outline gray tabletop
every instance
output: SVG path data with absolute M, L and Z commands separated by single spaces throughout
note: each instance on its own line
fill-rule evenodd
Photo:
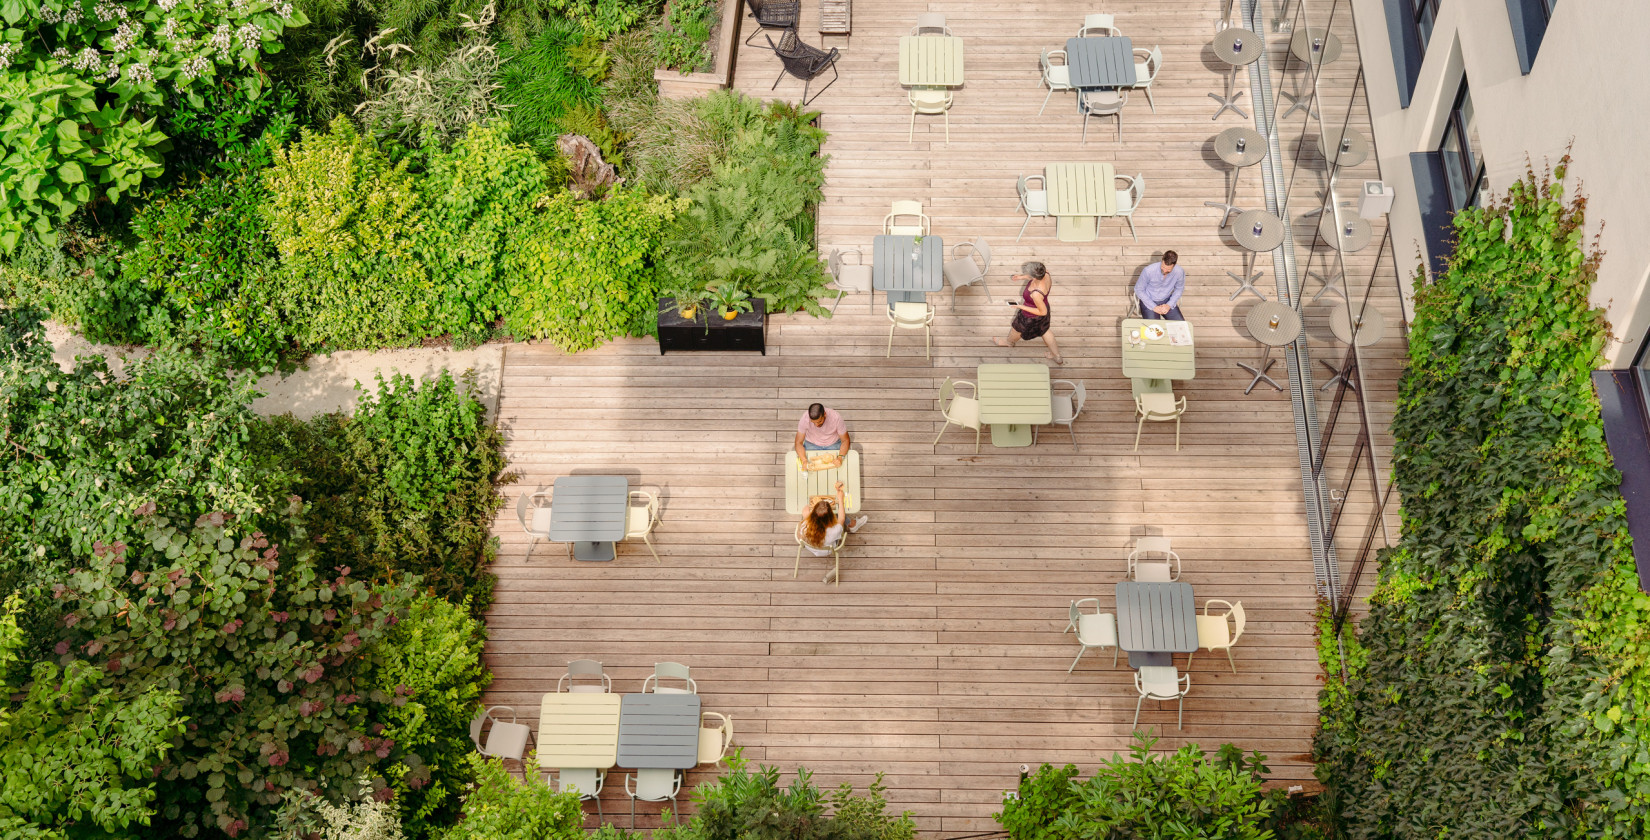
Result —
M 624 694 L 621 701 L 618 737 L 617 765 L 634 769 L 690 769 L 697 765 L 698 739 L 700 725 L 701 699 L 697 694 L 651 694 Z
M 917 292 L 938 292 L 943 286 L 943 240 L 937 235 L 924 235 L 920 258 L 914 261 L 915 237 L 906 235 L 877 235 L 873 241 L 873 273 L 874 289 L 878 291 Z
M 1337 250 L 1348 253 L 1358 252 L 1368 245 L 1372 238 L 1372 225 L 1366 220 L 1359 217 L 1344 219 L 1338 226 L 1332 214 L 1325 211 L 1319 226 L 1319 234 L 1326 243 Z M 1350 235 L 1346 230 L 1348 226 L 1352 227 Z
M 1116 584 L 1116 599 L 1119 645 L 1123 651 L 1169 653 L 1195 651 L 1199 645 L 1195 619 L 1196 614 L 1193 590 L 1189 584 L 1178 582 L 1170 583 L 1125 581 Z
M 1131 37 L 1123 36 L 1073 38 L 1067 40 L 1066 48 L 1070 82 L 1075 88 L 1126 87 L 1132 86 L 1137 82 Z
M 1366 306 L 1360 311 L 1357 338 L 1358 347 L 1367 346 L 1380 340 L 1384 334 L 1384 317 L 1381 312 L 1373 307 Z M 1345 304 L 1337 304 L 1332 310 L 1330 316 L 1330 325 L 1332 333 L 1341 341 L 1350 344 L 1353 338 L 1351 312 Z
M 1237 167 L 1246 167 L 1258 163 L 1266 156 L 1267 148 L 1264 135 L 1252 128 L 1240 127 L 1233 127 L 1222 132 L 1215 137 L 1213 145 L 1217 156 L 1227 164 Z M 1244 142 L 1244 149 L 1240 152 L 1237 145 L 1240 139 Z
M 1296 59 L 1305 62 L 1313 62 L 1312 53 L 1312 42 L 1317 39 L 1320 43 L 1320 58 L 1315 63 L 1329 63 L 1338 59 L 1342 50 L 1342 43 L 1337 36 L 1321 28 L 1298 29 L 1293 35 L 1290 42 L 1290 51 Z
M 1301 332 L 1302 324 L 1299 314 L 1292 308 L 1276 301 L 1263 301 L 1251 308 L 1246 316 L 1245 323 L 1251 335 L 1258 341 L 1269 346 L 1283 346 L 1297 339 Z
M 1239 245 L 1250 251 L 1261 252 L 1271 251 L 1281 246 L 1285 233 L 1285 225 L 1282 219 L 1263 210 L 1251 210 L 1238 215 L 1234 221 L 1232 228 L 1233 236 Z M 1260 226 L 1260 234 L 1255 233 L 1256 224 Z
M 1259 58 L 1263 50 L 1263 43 L 1259 35 L 1249 30 L 1238 28 L 1229 28 L 1216 34 L 1211 45 L 1216 55 L 1221 61 L 1234 66 L 1243 66 L 1253 62 Z
M 1341 166 L 1356 166 L 1367 160 L 1369 153 L 1369 144 L 1367 138 L 1355 129 L 1347 129 L 1344 135 L 1335 135 L 1328 144 L 1324 135 L 1320 134 L 1317 141 L 1317 148 L 1327 161 L 1331 158 L 1330 149 L 1335 149 L 1334 163 Z
M 625 534 L 629 487 L 628 478 L 621 476 L 574 475 L 557 478 L 553 485 L 549 539 L 558 542 L 597 542 L 622 540 Z

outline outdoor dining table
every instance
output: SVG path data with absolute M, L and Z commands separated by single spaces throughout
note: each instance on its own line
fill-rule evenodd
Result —
M 1171 324 L 1183 324 L 1188 334 L 1193 335 L 1190 322 L 1171 322 L 1159 320 L 1125 319 L 1120 328 L 1123 373 L 1126 377 L 1150 380 L 1191 380 L 1195 378 L 1195 335 L 1193 344 L 1175 345 L 1168 334 L 1156 339 L 1147 336 L 1143 330 L 1149 323 L 1166 327 Z M 1132 337 L 1136 330 L 1141 331 L 1139 340 Z
M 939 292 L 943 287 L 944 254 L 942 237 L 933 235 L 922 236 L 921 253 L 917 253 L 916 237 L 909 235 L 876 235 L 873 240 L 873 290 L 885 292 L 890 308 L 895 300 L 923 301 L 927 292 Z
M 1067 162 L 1048 164 L 1045 168 L 1047 187 L 1048 212 L 1057 218 L 1057 238 L 1062 241 L 1092 241 L 1097 237 L 1098 218 L 1113 216 L 1117 211 L 1117 201 L 1114 165 L 1108 162 Z
M 861 503 L 861 482 L 860 457 L 857 451 L 851 450 L 838 466 L 828 469 L 811 471 L 803 469 L 794 452 L 787 453 L 785 471 L 785 496 L 787 514 L 800 515 L 808 509 L 810 500 L 818 496 L 835 496 L 835 484 L 840 481 L 845 486 L 845 502 L 849 513 L 859 512 Z
M 698 741 L 701 712 L 701 698 L 696 694 L 623 694 L 618 724 L 617 764 L 630 769 L 692 769 L 698 762 Z
M 1052 423 L 1051 396 L 1052 392 L 1048 366 L 1043 364 L 981 364 L 976 371 L 980 422 L 992 424 L 992 443 L 999 447 L 1018 447 L 1029 446 L 1033 443 L 1032 426 Z
M 899 83 L 904 86 L 955 87 L 964 84 L 964 48 L 961 38 L 943 35 L 906 35 L 899 39 Z
M 1067 63 L 1070 83 L 1074 88 L 1087 89 L 1130 87 L 1136 84 L 1137 78 L 1131 37 L 1125 36 L 1069 38 L 1066 44 Z
M 1173 652 L 1195 652 L 1199 645 L 1196 627 L 1196 610 L 1193 589 L 1189 584 L 1180 582 L 1148 582 L 1124 581 L 1116 584 L 1116 604 L 1119 648 L 1128 653 L 1131 667 L 1139 668 L 1143 665 L 1171 665 Z
M 543 694 L 540 711 L 537 750 L 538 766 L 542 768 L 607 769 L 616 765 L 621 704 L 619 695 L 603 693 L 562 693 Z
M 612 561 L 616 555 L 615 543 L 625 537 L 628 510 L 629 480 L 623 476 L 574 475 L 557 478 L 553 485 L 549 541 L 573 543 L 575 559 L 586 561 Z

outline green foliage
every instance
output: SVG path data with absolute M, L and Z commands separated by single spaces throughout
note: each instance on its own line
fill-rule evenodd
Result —
M 647 15 L 659 8 L 659 0 L 540 0 L 545 8 L 557 16 L 576 22 L 584 32 L 597 40 L 606 40 L 635 27 Z
M 283 308 L 304 315 L 292 325 L 294 334 L 305 348 L 376 348 L 404 344 L 423 335 L 419 327 L 428 321 L 433 283 L 417 247 L 428 223 L 415 182 L 402 165 L 392 165 L 384 153 L 348 121 L 338 117 L 323 135 L 306 130 L 301 141 L 277 153 L 275 163 L 262 174 L 269 197 L 263 212 L 280 256 L 284 284 L 278 300 Z
M 484 757 L 472 751 L 464 757 L 478 782 L 465 799 L 463 820 L 439 836 L 440 840 L 583 840 L 582 817 L 578 795 L 570 793 L 557 793 L 549 785 L 537 780 L 523 782 L 507 771 L 500 760 Z
M 295 134 L 294 112 L 298 102 L 296 94 L 283 86 L 263 87 L 250 92 L 241 86 L 220 82 L 198 91 L 203 104 L 197 108 L 184 97 L 178 97 L 171 110 L 161 120 L 160 127 L 171 140 L 172 147 L 167 156 L 168 167 L 173 175 L 185 175 L 196 172 L 233 174 L 270 165 L 275 150 Z
M 277 529 L 290 537 L 277 545 L 264 533 L 239 526 L 221 511 L 202 515 L 189 527 L 159 513 L 138 512 L 143 532 L 135 543 L 99 541 L 54 593 L 64 608 L 64 636 L 56 648 L 66 662 L 80 657 L 105 674 L 109 686 L 151 685 L 181 695 L 189 725 L 165 760 L 155 765 L 157 824 L 186 837 L 207 827 L 233 836 L 257 823 L 280 801 L 279 791 L 337 778 L 358 778 L 396 753 L 395 740 L 381 736 L 385 708 L 406 702 L 410 686 L 381 691 L 360 678 L 372 669 L 379 644 L 403 616 L 415 595 L 410 585 L 370 587 L 340 569 L 335 577 L 323 577 L 312 561 L 299 518 L 301 503 L 294 497 Z
M 542 158 L 559 156 L 555 143 L 560 134 L 568 133 L 567 119 L 569 112 L 581 105 L 596 109 L 601 102 L 597 83 L 577 71 L 570 60 L 572 51 L 583 44 L 584 34 L 578 25 L 567 20 L 548 24 L 525 48 L 500 47 L 506 63 L 499 77 L 501 87 L 498 98 L 506 106 L 514 140 L 532 147 Z
M 880 773 L 864 796 L 856 795 L 852 786 L 846 783 L 828 795 L 813 783 L 810 771 L 800 767 L 790 786 L 780 787 L 778 768 L 763 766 L 753 772 L 739 751 L 729 759 L 728 770 L 713 780 L 700 785 L 692 794 L 697 807 L 692 819 L 679 829 L 655 832 L 655 838 L 679 840 L 831 840 L 913 840 L 916 826 L 908 812 L 895 817 L 886 813 L 885 787 Z M 826 814 L 827 804 L 835 813 Z
M 422 836 L 432 827 L 451 823 L 457 819 L 462 792 L 473 779 L 473 767 L 466 759 L 475 751 L 466 731 L 490 677 L 481 660 L 486 628 L 462 606 L 426 596 L 413 601 L 406 620 L 395 626 L 382 648 L 382 661 L 368 683 L 391 695 L 401 685 L 413 689 L 407 704 L 385 709 L 383 736 L 393 740 L 407 757 L 386 771 L 401 807 L 402 824 L 410 835 Z
M 490 524 L 503 503 L 493 485 L 514 479 L 504 475 L 503 438 L 488 419 L 469 379 L 456 382 L 446 371 L 420 388 L 409 376 L 398 374 L 363 396 L 353 416 L 325 413 L 306 423 L 277 417 L 257 439 L 269 462 L 302 465 L 302 478 L 291 490 L 312 504 L 311 528 L 326 566 L 348 566 L 370 580 L 398 580 L 416 574 L 427 590 L 455 604 L 468 603 L 478 617 L 491 602 L 494 578 L 487 570 L 497 551 Z
M 1058 771 L 1046 764 L 1021 783 L 1017 798 L 1004 799 L 1004 811 L 996 817 L 1015 840 L 1058 838 L 1077 840 L 1208 837 L 1235 840 L 1268 840 L 1275 836 L 1269 823 L 1283 793 L 1262 793 L 1265 757 L 1255 752 L 1247 756 L 1231 744 L 1223 745 L 1214 756 L 1207 756 L 1194 744 L 1187 744 L 1168 756 L 1151 752 L 1156 740 L 1137 733 L 1129 759 L 1117 754 L 1086 781 L 1075 781 L 1076 769 L 1070 765 Z
M 363 104 L 359 119 L 392 148 L 392 153 L 410 154 L 448 149 L 470 126 L 490 120 L 503 110 L 496 96 L 496 82 L 504 62 L 496 48 L 482 33 L 470 37 L 466 44 L 427 68 L 378 68 L 374 97 Z M 403 64 L 417 60 L 415 54 Z
M 1402 542 L 1381 555 L 1381 580 L 1358 633 L 1344 687 L 1325 692 L 1324 724 L 1316 744 L 1319 767 L 1347 837 L 1436 837 L 1445 825 L 1454 837 L 1643 837 L 1650 828 L 1650 646 L 1650 599 L 1638 591 L 1617 474 L 1606 448 L 1590 373 L 1602 363 L 1607 324 L 1588 299 L 1600 256 L 1585 240 L 1582 198 L 1563 200 L 1564 159 L 1548 179 L 1530 173 L 1497 202 L 1455 216 L 1456 248 L 1448 270 L 1428 286 L 1418 277 L 1410 360 L 1394 418 L 1394 480 L 1404 501 Z
M 151 824 L 153 791 L 149 784 L 152 765 L 164 759 L 172 740 L 184 732 L 178 693 L 160 688 L 136 686 L 126 693 L 102 686 L 103 673 L 84 660 L 72 659 L 64 666 L 38 661 L 29 672 L 17 667 L 26 638 L 17 621 L 21 598 L 14 594 L 0 608 L 0 691 L 11 699 L 0 711 L 0 795 L 0 837 L 92 836 L 98 830 L 113 833 Z
M 513 282 L 514 303 L 507 319 L 512 333 L 520 337 L 547 338 L 568 352 L 587 349 L 614 336 L 645 333 L 654 323 L 659 286 L 653 264 L 665 226 L 680 205 L 667 198 L 627 189 L 615 189 L 605 200 L 585 203 L 566 191 L 549 199 L 544 210 L 524 230 L 507 263 Z
M 114 202 L 135 190 L 144 178 L 160 174 L 161 166 L 156 147 L 165 139 L 154 127 L 154 119 L 142 120 L 130 114 L 126 104 L 98 104 L 95 87 L 45 61 L 35 61 L 29 69 L 0 70 L 0 147 L 8 152 L 0 161 L 0 254 L 14 251 L 25 232 L 32 232 L 48 245 L 56 244 L 56 229 L 78 209 L 102 198 Z
M 670 6 L 668 13 L 653 30 L 653 45 L 659 66 L 686 74 L 711 70 L 713 63 L 710 35 L 719 18 L 716 0 L 675 0 Z
M 245 171 L 202 181 L 199 185 L 164 196 L 138 210 L 130 227 L 136 243 L 120 257 L 120 281 L 132 289 L 128 296 L 135 298 L 145 289 L 151 302 L 134 330 L 145 344 L 179 345 L 221 354 L 240 367 L 256 368 L 292 362 L 298 354 L 287 328 L 289 319 L 277 302 L 280 277 L 277 255 L 265 229 L 260 209 L 268 197 L 256 173 Z

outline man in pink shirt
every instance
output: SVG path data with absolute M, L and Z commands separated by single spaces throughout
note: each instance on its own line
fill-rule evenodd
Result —
M 799 420 L 794 446 L 799 462 L 806 463 L 807 459 L 806 451 L 837 451 L 839 456 L 845 458 L 850 448 L 850 438 L 843 420 L 838 412 L 825 407 L 820 403 L 813 403 Z

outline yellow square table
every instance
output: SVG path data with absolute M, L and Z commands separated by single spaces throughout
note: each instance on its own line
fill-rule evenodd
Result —
M 861 503 L 860 460 L 858 451 L 850 450 L 843 462 L 838 467 L 822 470 L 808 471 L 801 468 L 793 451 L 785 455 L 785 489 L 786 509 L 789 514 L 800 515 L 807 510 L 809 501 L 813 496 L 835 496 L 835 483 L 839 481 L 845 485 L 845 500 L 849 513 L 859 512 Z
M 604 693 L 552 693 L 542 696 L 537 758 L 540 768 L 606 769 L 616 766 L 621 702 L 621 695 Z
M 1144 334 L 1137 340 L 1131 334 L 1153 324 L 1165 327 L 1166 331 L 1184 329 L 1188 339 L 1194 337 L 1190 322 L 1135 319 L 1125 319 L 1120 327 L 1122 366 L 1123 373 L 1126 377 L 1150 380 L 1192 380 L 1195 376 L 1195 343 L 1175 344 L 1170 333 L 1152 340 Z
M 956 87 L 964 84 L 963 41 L 959 38 L 941 35 L 901 36 L 899 44 L 899 82 L 905 86 L 925 86 Z
M 1048 424 L 1052 421 L 1050 372 L 1046 364 L 982 364 L 976 369 L 980 422 L 992 424 L 992 443 L 999 447 L 1024 447 L 1032 444 L 1032 425 Z
M 1048 193 L 1048 213 L 1055 216 L 1082 216 L 1103 217 L 1116 215 L 1117 209 L 1114 165 L 1107 162 L 1051 163 L 1045 167 Z

